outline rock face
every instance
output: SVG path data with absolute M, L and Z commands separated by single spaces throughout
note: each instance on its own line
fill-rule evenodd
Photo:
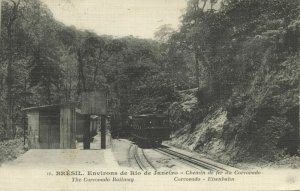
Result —
M 197 107 L 197 100 L 196 95 L 197 89 L 191 89 L 193 90 L 184 91 L 180 92 L 181 98 L 181 102 L 175 102 L 170 106 L 169 110 L 171 125 L 174 129 L 171 142 L 169 143 L 173 145 L 187 150 L 199 152 L 206 153 L 215 158 L 222 157 L 222 161 L 228 161 L 230 158 L 230 156 L 225 156 L 226 149 L 225 148 L 225 142 L 222 138 L 223 132 L 223 127 L 227 119 L 227 112 L 224 108 L 220 107 L 211 110 L 211 112 L 205 113 L 205 117 L 199 116 L 201 113 L 194 112 Z M 200 121 L 194 120 L 199 118 L 204 118 Z
M 173 134 L 173 138 L 171 144 L 191 151 L 195 151 L 209 154 L 209 155 L 217 157 L 223 155 L 223 160 L 229 160 L 229 157 L 224 157 L 225 147 L 225 143 L 222 139 L 223 130 L 223 126 L 227 119 L 227 112 L 222 108 L 218 108 L 206 116 L 201 123 L 197 124 L 192 128 L 192 124 L 188 124 L 184 126 L 184 128 L 178 130 Z

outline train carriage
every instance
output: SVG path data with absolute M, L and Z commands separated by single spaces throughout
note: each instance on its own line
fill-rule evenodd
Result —
M 146 114 L 144 115 L 140 115 L 132 116 L 131 132 L 131 136 L 134 140 L 135 141 L 141 144 L 154 145 L 160 145 L 164 140 L 168 140 L 170 135 L 170 130 L 168 122 L 168 117 L 165 115 L 150 114 Z

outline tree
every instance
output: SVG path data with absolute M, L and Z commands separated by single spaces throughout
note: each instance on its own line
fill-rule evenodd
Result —
M 53 87 L 58 88 L 61 78 L 61 71 L 59 65 L 60 60 L 57 49 L 56 48 L 54 42 L 53 44 L 53 39 L 44 39 L 43 41 L 34 48 L 33 54 L 31 62 L 30 81 L 30 85 L 31 87 L 38 86 L 42 87 L 42 94 L 46 95 L 45 103 L 49 104 L 53 103 L 52 93 Z
M 185 46 L 190 49 L 194 53 L 195 61 L 195 66 L 196 82 L 198 89 L 200 86 L 200 61 L 203 65 L 207 64 L 206 62 L 208 61 L 205 56 L 205 52 L 207 51 L 207 45 L 205 41 L 209 33 L 209 28 L 205 22 L 202 21 L 205 20 L 205 16 L 209 14 L 206 10 L 207 0 L 201 0 L 203 1 L 195 0 L 190 0 L 185 14 L 183 17 L 183 25 L 180 32 L 183 34 L 183 38 L 182 43 L 186 44 Z M 214 4 L 218 1 L 211 1 L 211 4 Z
M 2 24 L 1 26 L 2 21 L 1 16 L 2 18 L 2 0 L 0 0 L 0 39 L 1 37 L 1 32 Z
M 173 26 L 169 24 L 165 24 L 165 25 L 160 26 L 157 31 L 156 31 L 154 35 L 155 39 L 159 41 L 160 42 L 165 43 L 170 39 L 171 35 L 175 33 L 175 29 L 171 27 Z
M 25 3 L 23 1 L 19 0 L 12 0 L 8 1 L 4 1 L 4 9 L 3 13 L 4 15 L 3 20 L 3 24 L 6 30 L 4 35 L 2 31 L 2 36 L 5 36 L 4 40 L 7 46 L 6 57 L 7 63 L 6 80 L 6 85 L 7 89 L 6 93 L 7 111 L 6 127 L 12 131 L 12 135 L 14 138 L 15 134 L 15 128 L 13 122 L 13 110 L 14 112 L 13 103 L 13 97 L 12 88 L 14 81 L 13 64 L 14 60 L 13 49 L 15 48 L 14 45 L 15 41 L 13 39 L 15 24 L 20 15 L 20 9 L 21 3 Z
M 6 101 L 3 101 L 5 107 L 3 109 L 6 116 L 5 124 L 7 132 L 11 131 L 9 136 L 14 137 L 16 128 L 15 122 L 16 123 L 20 115 L 20 109 L 36 102 L 34 99 L 24 99 L 22 98 L 31 95 L 30 91 L 36 93 L 35 90 L 30 90 L 28 81 L 30 77 L 33 83 L 32 76 L 30 76 L 29 67 L 32 60 L 36 64 L 35 66 L 31 65 L 31 67 L 37 67 L 37 58 L 39 46 L 41 47 L 42 41 L 45 40 L 45 35 L 53 36 L 53 29 L 51 34 L 45 34 L 44 31 L 52 31 L 47 29 L 56 28 L 49 11 L 43 4 L 36 0 L 3 0 L 2 22 L 3 27 L 1 33 L 2 38 L 1 49 L 1 69 L 4 68 L 6 69 L 1 71 L 0 81 L 5 82 L 5 86 L 1 85 L 3 90 L 1 93 L 5 94 Z M 36 68 L 32 71 L 37 71 Z

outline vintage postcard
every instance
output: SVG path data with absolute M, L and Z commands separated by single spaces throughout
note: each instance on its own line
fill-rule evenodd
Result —
M 44 191 L 155 190 L 159 191 L 238 190 L 256 191 L 261 190 L 300 190 L 299 76 L 300 0 L 4 0 L 0 0 L 0 191 Z

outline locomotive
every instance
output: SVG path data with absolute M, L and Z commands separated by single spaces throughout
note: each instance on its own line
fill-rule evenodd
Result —
M 141 145 L 149 145 L 147 146 L 155 145 L 159 145 L 165 140 L 169 140 L 170 138 L 171 129 L 170 129 L 168 121 L 168 116 L 164 115 L 152 114 L 145 114 L 143 115 L 136 115 L 131 117 L 131 136 L 134 141 Z

